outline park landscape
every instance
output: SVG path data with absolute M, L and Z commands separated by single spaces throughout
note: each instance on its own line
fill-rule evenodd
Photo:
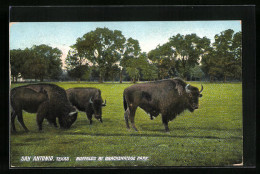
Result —
M 65 55 L 64 50 L 43 43 L 31 45 L 25 48 L 12 46 L 20 40 L 11 41 L 10 60 L 10 90 L 16 87 L 34 83 L 49 83 L 54 84 L 66 90 L 70 88 L 81 87 L 92 87 L 100 89 L 102 98 L 107 102 L 102 111 L 103 123 L 94 119 L 91 126 L 84 112 L 78 111 L 78 117 L 69 129 L 56 128 L 44 119 L 43 126 L 43 131 L 39 131 L 36 122 L 36 113 L 28 113 L 23 110 L 23 119 L 30 132 L 25 132 L 15 119 L 17 132 L 10 132 L 10 167 L 143 167 L 147 166 L 152 167 L 209 166 L 226 166 L 243 165 L 243 159 L 242 70 L 241 22 L 239 31 L 227 28 L 215 34 L 213 38 L 208 38 L 195 33 L 181 33 L 171 34 L 167 42 L 161 43 L 148 50 L 143 50 L 144 46 L 141 42 L 142 37 L 125 37 L 123 31 L 107 28 L 108 22 L 104 28 L 98 27 L 79 36 L 70 45 Z M 200 89 L 203 84 L 203 96 L 199 100 L 199 108 L 192 113 L 186 110 L 169 123 L 170 132 L 166 133 L 162 121 L 161 114 L 152 120 L 144 110 L 138 108 L 135 117 L 135 123 L 138 131 L 126 128 L 124 117 L 123 96 L 123 90 L 132 85 L 165 79 L 171 79 L 176 77 L 181 78 L 187 83 Z M 39 156 L 54 157 L 52 161 L 33 161 L 32 159 Z M 111 157 L 134 157 L 134 160 L 104 160 Z M 35 24 L 13 24 L 14 29 L 19 30 L 19 26 L 24 28 Z M 87 157 L 95 160 L 76 160 L 80 157 Z M 60 157 L 66 157 L 67 161 L 59 161 Z M 54 24 L 37 24 L 43 27 Z M 117 22 L 117 26 L 125 25 Z M 14 34 L 11 27 L 11 35 L 16 35 Z M 141 23 L 131 23 L 137 25 Z
M 50 126 L 45 120 L 43 126 L 43 132 L 39 132 L 36 123 L 36 115 L 24 112 L 24 121 L 30 132 L 26 133 L 16 120 L 17 133 L 11 134 L 10 139 L 10 153 L 11 165 L 15 167 L 90 167 L 139 166 L 230 166 L 241 163 L 243 154 L 242 123 L 242 87 L 241 83 L 221 83 L 191 82 L 191 84 L 200 88 L 201 83 L 204 87 L 203 96 L 200 100 L 199 109 L 192 113 L 186 111 L 169 123 L 170 133 L 165 133 L 160 115 L 151 121 L 149 115 L 139 108 L 137 111 L 135 120 L 138 132 L 126 129 L 124 118 L 123 99 L 123 89 L 133 84 L 129 83 L 90 83 L 60 82 L 55 84 L 65 89 L 73 87 L 95 87 L 101 89 L 103 98 L 107 100 L 107 106 L 103 108 L 103 124 L 96 120 L 90 125 L 84 112 L 79 112 L 78 118 L 69 130 L 64 130 Z M 145 156 L 150 158 L 146 161 L 75 161 L 76 157 L 94 157 L 125 156 Z M 70 157 L 70 161 L 66 162 L 21 162 L 21 156 L 39 156 Z M 18 84 L 13 84 L 12 87 L 18 86 Z

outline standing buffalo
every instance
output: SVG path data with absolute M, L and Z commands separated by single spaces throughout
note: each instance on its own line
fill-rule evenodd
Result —
M 16 87 L 11 90 L 10 98 L 11 100 L 12 111 L 11 116 L 11 123 L 12 131 L 16 132 L 16 130 L 14 122 L 16 115 L 18 116 L 18 120 L 22 126 L 25 130 L 25 131 L 29 131 L 28 130 L 24 123 L 22 114 L 22 110 L 24 110 L 30 113 L 36 113 L 40 105 L 44 102 L 48 102 L 48 96 L 47 92 L 43 89 L 39 89 L 41 90 L 38 92 L 34 91 L 34 90 L 22 87 Z
M 86 112 L 87 118 L 89 119 L 90 123 L 91 125 L 92 123 L 92 116 L 94 113 L 95 118 L 101 122 L 102 124 L 102 106 L 106 106 L 106 100 L 104 104 L 101 96 L 101 92 L 99 89 L 95 88 L 69 88 L 71 89 L 67 89 L 66 91 L 68 98 L 72 105 L 76 107 L 79 111 L 82 111 Z
M 134 121 L 135 113 L 138 106 L 151 115 L 151 120 L 154 116 L 158 116 L 160 112 L 162 116 L 162 121 L 165 127 L 166 132 L 169 132 L 168 122 L 174 119 L 175 117 L 186 109 L 187 109 L 191 112 L 198 108 L 199 104 L 198 103 L 199 99 L 202 95 L 203 85 L 200 91 L 195 87 L 185 83 L 184 81 L 178 78 L 173 78 L 175 79 L 162 80 L 148 83 L 138 84 L 129 87 L 125 89 L 123 94 L 124 102 L 124 106 L 125 112 L 124 116 L 127 128 L 130 129 L 128 121 L 129 118 L 133 128 L 137 131 Z
M 61 128 L 65 128 L 66 129 L 70 128 L 72 124 L 76 121 L 77 117 L 77 113 L 75 108 L 72 106 L 67 98 L 66 91 L 62 88 L 56 85 L 52 84 L 33 84 L 29 85 L 22 86 L 19 88 L 26 88 L 31 89 L 37 92 L 41 91 L 42 89 L 46 91 L 47 91 L 49 100 L 48 102 L 43 102 L 39 107 L 37 113 L 37 122 L 40 132 L 42 129 L 42 123 L 45 117 L 49 121 L 47 122 L 54 124 L 55 127 L 57 127 L 56 118 L 58 118 L 59 124 Z M 33 98 L 30 100 L 34 100 Z

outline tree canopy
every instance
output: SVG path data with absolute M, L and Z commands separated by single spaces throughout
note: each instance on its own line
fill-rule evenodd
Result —
M 99 73 L 100 80 L 98 81 L 102 82 L 105 75 L 106 74 L 110 74 L 111 67 L 115 66 L 116 63 L 121 60 L 121 55 L 123 52 L 125 40 L 126 40 L 121 31 L 117 30 L 110 30 L 107 28 L 96 28 L 96 30 L 89 32 L 85 34 L 81 37 L 77 39 L 76 43 L 72 46 L 77 52 L 78 56 L 83 58 L 87 60 L 92 63 L 92 65 L 96 67 L 98 69 Z
M 208 79 L 211 81 L 216 80 L 241 80 L 242 76 L 242 32 L 235 33 L 233 30 L 229 29 L 215 35 L 214 41 L 210 41 L 207 37 L 200 37 L 193 33 L 184 35 L 179 34 L 171 36 L 167 42 L 161 45 L 157 45 L 154 49 L 146 53 L 142 51 L 138 40 L 133 38 L 125 38 L 121 31 L 117 30 L 111 30 L 107 28 L 98 28 L 85 34 L 77 39 L 70 49 L 65 60 L 67 73 L 63 73 L 63 77 L 67 74 L 73 79 L 82 80 L 98 80 L 102 83 L 105 79 L 114 81 L 120 79 L 120 83 L 123 79 L 135 82 L 138 80 L 150 80 L 170 78 L 178 76 L 187 80 Z M 10 50 L 11 75 L 15 81 L 19 77 L 31 79 L 40 79 L 57 80 L 61 78 L 62 72 L 61 50 L 43 44 L 37 46 L 35 45 L 30 48 Z
M 38 79 L 42 81 L 44 80 L 42 79 L 49 79 L 53 80 L 58 79 L 62 72 L 62 63 L 61 59 L 62 51 L 57 48 L 53 48 L 49 46 L 45 45 L 41 45 L 37 46 L 34 45 L 33 47 L 24 49 L 24 50 L 19 49 L 17 50 L 10 50 L 11 75 L 17 80 L 18 76 L 21 77 L 29 79 Z

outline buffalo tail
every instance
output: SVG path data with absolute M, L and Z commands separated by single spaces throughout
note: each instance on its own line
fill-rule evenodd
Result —
M 125 95 L 123 93 L 123 99 L 124 109 L 126 112 L 127 108 L 127 104 L 125 99 Z

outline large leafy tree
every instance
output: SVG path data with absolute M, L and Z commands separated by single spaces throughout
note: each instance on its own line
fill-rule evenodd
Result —
M 171 47 L 174 51 L 174 55 L 177 60 L 176 63 L 176 67 L 178 72 L 181 77 L 186 78 L 190 75 L 190 69 L 199 64 L 200 57 L 207 52 L 210 47 L 210 41 L 209 39 L 205 37 L 201 38 L 199 37 L 195 34 L 189 34 L 185 35 L 177 34 L 176 36 L 172 36 L 169 40 L 169 43 Z
M 105 74 L 108 74 L 112 67 L 121 59 L 121 56 L 123 52 L 125 40 L 125 38 L 119 30 L 110 30 L 107 28 L 96 28 L 96 30 L 89 32 L 85 34 L 80 38 L 77 39 L 76 44 L 72 46 L 77 50 L 79 57 L 83 57 L 89 61 L 96 67 L 99 72 L 99 81 L 102 82 L 104 78 Z
M 77 49 L 76 49 L 72 46 L 68 53 L 68 54 L 65 60 L 66 66 L 67 71 L 70 77 L 75 78 L 80 82 L 81 79 L 88 73 L 89 69 L 88 62 L 82 54 L 79 54 Z
M 36 79 L 40 79 L 40 81 L 43 81 L 44 77 L 46 77 L 46 73 L 48 65 L 46 61 L 43 57 L 40 57 L 32 52 L 31 53 L 30 57 L 26 57 L 28 58 L 23 66 L 24 70 L 23 72 L 23 76 L 26 78 L 38 80 Z
M 146 54 L 144 53 L 140 55 L 140 64 L 141 72 L 143 76 L 141 77 L 145 80 L 149 80 L 147 81 L 158 79 L 158 70 L 157 66 L 150 61 L 149 60 Z
M 10 51 L 10 55 L 11 73 L 14 78 L 15 76 L 16 82 L 19 74 L 19 78 L 20 77 L 32 79 L 38 79 L 43 80 L 44 77 L 46 72 L 46 66 L 47 68 L 46 62 L 43 57 L 42 57 L 38 55 L 31 49 L 25 48 L 27 49 L 22 50 L 18 49 L 19 50 L 12 50 Z
M 57 48 L 53 48 L 49 46 L 45 45 L 41 45 L 37 46 L 34 45 L 33 47 L 24 49 L 25 50 L 12 50 L 11 49 L 10 54 L 11 74 L 17 79 L 18 75 L 20 75 L 24 78 L 39 79 L 43 82 L 43 79 L 58 79 L 62 72 L 62 68 L 61 70 L 62 64 L 61 58 L 62 52 Z
M 12 78 L 13 76 L 13 81 L 16 81 L 17 82 L 18 77 L 22 75 L 20 74 L 23 74 L 23 66 L 26 60 L 26 52 L 24 50 L 18 49 L 13 49 L 15 50 L 10 50 L 10 57 L 11 73 Z
M 192 69 L 191 67 L 190 73 L 192 79 L 193 77 L 195 81 L 197 79 L 201 80 L 201 79 L 204 75 L 204 73 L 199 65 L 195 65 Z
M 241 32 L 234 33 L 234 31 L 230 29 L 224 31 L 219 34 L 215 35 L 215 42 L 213 43 L 213 47 L 209 53 L 209 54 L 204 56 L 202 59 L 202 67 L 205 73 L 209 74 L 210 76 L 211 81 L 212 79 L 213 78 L 224 79 L 224 83 L 226 81 L 227 77 L 234 79 L 240 79 L 241 81 L 242 71 L 242 59 L 241 54 L 242 50 L 242 46 L 241 39 L 242 41 L 242 36 Z
M 42 78 L 53 79 L 58 79 L 59 77 L 62 73 L 62 60 L 61 62 L 62 51 L 57 48 L 53 48 L 50 46 L 43 44 L 41 45 L 36 46 L 34 45 L 31 49 L 31 50 L 35 55 L 37 57 L 44 59 L 43 61 L 45 64 L 45 72 L 42 73 Z
M 175 60 L 174 55 L 174 51 L 169 43 L 166 43 L 161 46 L 159 45 L 153 50 L 152 50 L 148 53 L 148 57 L 156 67 L 156 68 L 158 71 L 158 77 L 161 79 L 163 79 L 167 77 L 173 76 L 174 72 Z
M 124 47 L 120 64 L 121 67 L 126 69 L 127 74 L 129 75 L 134 83 L 136 82 L 136 79 L 140 77 L 140 63 L 142 63 L 139 59 L 141 52 L 141 48 L 140 48 L 138 40 L 132 39 L 134 38 L 129 38 L 124 45 Z M 121 82 L 121 79 L 120 80 Z

